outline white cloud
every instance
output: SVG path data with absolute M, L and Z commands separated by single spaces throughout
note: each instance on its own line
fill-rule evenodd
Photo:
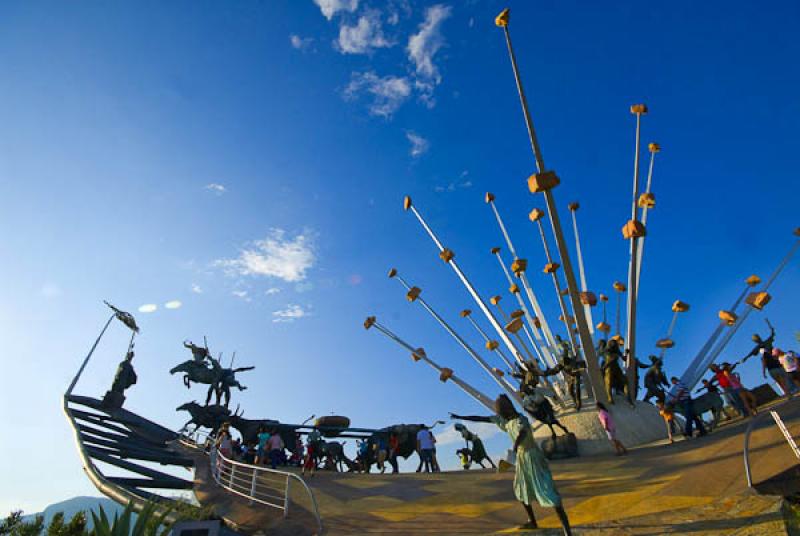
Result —
M 379 12 L 371 10 L 360 16 L 355 26 L 341 25 L 338 40 L 336 43 L 339 51 L 345 54 L 362 54 L 370 52 L 374 48 L 392 47 L 392 43 L 385 38 L 382 31 Z
M 39 292 L 43 297 L 48 298 L 55 298 L 61 296 L 63 293 L 61 288 L 57 285 L 53 283 L 46 283 L 40 288 Z
M 172 300 L 165 303 L 164 306 L 167 309 L 177 309 L 181 307 L 182 306 L 182 302 L 178 300 Z
M 265 292 L 266 295 L 272 295 L 277 294 L 281 292 L 281 289 L 276 287 L 272 287 L 268 289 Z
M 320 9 L 323 15 L 326 19 L 331 20 L 336 13 L 342 11 L 354 12 L 357 8 L 360 0 L 314 0 L 314 2 Z
M 299 50 L 304 51 L 310 48 L 313 43 L 314 39 L 311 37 L 301 37 L 295 34 L 291 34 L 289 39 L 292 47 Z
M 285 309 L 274 311 L 272 314 L 274 323 L 289 323 L 302 318 L 310 316 L 310 312 L 299 305 L 293 304 L 288 304 Z
M 428 151 L 430 144 L 428 140 L 419 135 L 412 131 L 407 131 L 406 136 L 411 145 L 410 150 L 410 155 L 415 158 L 420 156 Z
M 138 311 L 142 313 L 151 313 L 156 311 L 158 307 L 156 304 L 144 304 L 138 308 Z
M 473 184 L 471 180 L 467 179 L 468 180 L 464 180 L 456 182 L 451 182 L 445 185 L 438 185 L 434 187 L 434 191 L 438 193 L 453 192 L 459 188 L 464 189 L 472 188 Z
M 373 72 L 358 73 L 354 72 L 348 85 L 342 94 L 346 100 L 355 100 L 363 92 L 369 94 L 372 100 L 369 106 L 370 114 L 386 118 L 390 118 L 399 107 L 411 95 L 411 85 L 408 78 L 392 76 L 379 77 Z
M 481 439 L 485 441 L 492 437 L 502 432 L 494 423 L 467 423 L 466 426 L 472 432 L 478 435 Z M 443 445 L 457 443 L 463 443 L 464 440 L 460 433 L 455 428 L 453 423 L 445 428 L 442 432 L 436 434 L 437 445 Z
M 299 234 L 292 238 L 288 238 L 285 231 L 281 229 L 271 229 L 269 235 L 262 240 L 255 241 L 251 248 L 242 250 L 236 259 L 224 259 L 216 261 L 215 265 L 223 267 L 231 273 L 244 276 L 261 276 L 272 277 L 294 283 L 302 281 L 306 278 L 308 270 L 313 266 L 316 259 L 313 244 L 313 238 L 309 233 Z
M 244 290 L 235 290 L 231 292 L 231 294 L 237 297 L 246 301 L 250 301 L 250 299 L 248 296 L 248 292 Z
M 196 294 L 201 294 L 203 293 L 203 289 L 198 285 L 196 284 L 192 284 L 191 289 L 192 292 Z
M 417 77 L 415 81 L 415 86 L 421 93 L 421 99 L 431 107 L 433 103 L 432 96 L 433 89 L 441 82 L 441 75 L 433 60 L 435 55 L 444 44 L 444 39 L 440 30 L 442 22 L 448 18 L 452 12 L 451 7 L 440 4 L 427 8 L 424 22 L 420 24 L 418 32 L 410 36 L 407 48 L 410 61 L 414 64 Z
M 222 195 L 227 192 L 227 188 L 223 185 L 218 183 L 210 183 L 205 186 L 204 189 L 209 191 L 217 195 Z

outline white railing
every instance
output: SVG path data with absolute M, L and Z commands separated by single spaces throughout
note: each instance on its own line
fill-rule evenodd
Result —
M 239 462 L 223 455 L 214 445 L 214 438 L 210 435 L 196 430 L 191 434 L 183 433 L 180 438 L 183 443 L 198 448 L 210 447 L 209 456 L 211 473 L 216 483 L 227 491 L 248 499 L 251 504 L 255 503 L 282 510 L 284 519 L 289 516 L 290 502 L 290 483 L 293 479 L 300 484 L 309 497 L 312 514 L 315 518 L 320 532 L 322 532 L 322 522 L 313 492 L 299 475 L 290 472 Z
M 753 481 L 749 455 L 751 434 L 762 417 L 768 414 L 772 417 L 776 425 L 781 432 L 795 457 L 800 459 L 800 450 L 785 425 L 777 410 L 796 402 L 800 399 L 795 398 L 791 398 L 776 405 L 768 412 L 762 412 L 752 418 L 746 429 L 744 436 L 744 444 L 743 453 L 745 473 L 748 488 L 753 488 Z

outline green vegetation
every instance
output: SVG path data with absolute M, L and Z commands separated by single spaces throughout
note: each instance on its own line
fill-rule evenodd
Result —
M 177 500 L 165 506 L 154 502 L 148 502 L 140 513 L 134 513 L 132 504 L 128 505 L 122 513 L 109 518 L 102 506 L 96 511 L 90 511 L 93 526 L 91 531 L 88 527 L 87 518 L 85 512 L 78 512 L 67 523 L 62 512 L 55 514 L 49 524 L 45 526 L 43 514 L 37 515 L 31 520 L 24 518 L 22 511 L 13 511 L 0 524 L 0 536 L 166 536 L 171 528 L 171 524 L 165 520 L 170 515 L 178 520 L 204 520 L 216 518 L 212 507 L 198 508 L 184 501 Z

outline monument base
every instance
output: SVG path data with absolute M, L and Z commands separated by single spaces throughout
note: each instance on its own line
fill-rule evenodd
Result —
M 614 399 L 615 404 L 607 406 L 616 426 L 616 436 L 625 447 L 632 447 L 667 438 L 666 426 L 656 407 L 648 402 L 636 401 L 635 407 L 631 407 L 623 397 L 617 395 Z M 557 413 L 557 418 L 577 439 L 578 456 L 588 456 L 615 452 L 598 418 L 598 413 L 593 401 L 584 399 L 583 408 L 580 412 L 570 409 Z M 534 426 L 534 437 L 544 445 L 542 441 L 551 439 L 550 428 L 537 422 Z M 557 436 L 562 436 L 563 432 L 556 427 Z

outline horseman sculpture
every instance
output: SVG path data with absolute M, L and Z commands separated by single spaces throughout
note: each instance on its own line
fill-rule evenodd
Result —
M 209 404 L 213 392 L 216 396 L 216 404 L 219 405 L 224 395 L 224 407 L 228 407 L 231 395 L 230 391 L 231 387 L 236 387 L 241 391 L 247 388 L 236 381 L 235 373 L 254 369 L 254 366 L 235 368 L 225 368 L 208 352 L 207 348 L 198 347 L 191 343 L 184 343 L 184 346 L 192 351 L 194 357 L 170 369 L 170 375 L 179 372 L 184 372 L 183 380 L 186 387 L 190 388 L 192 382 L 209 385 L 205 405 Z M 206 363 L 206 359 L 210 362 L 210 366 Z M 203 356 L 198 359 L 199 355 Z

